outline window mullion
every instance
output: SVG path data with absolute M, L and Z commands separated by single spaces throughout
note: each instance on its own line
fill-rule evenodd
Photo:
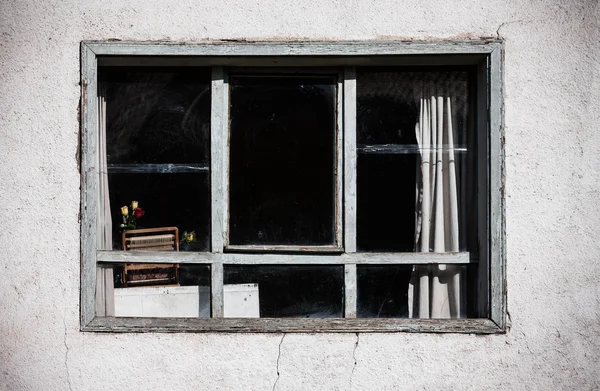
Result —
M 344 159 L 344 243 L 345 252 L 350 253 L 356 252 L 356 190 L 357 186 L 356 175 L 357 163 L 356 140 L 356 72 L 354 67 L 346 67 L 344 74 L 343 99 Z
M 211 92 L 211 219 L 211 252 L 216 253 L 222 253 L 227 239 L 226 231 L 228 202 L 228 172 L 227 167 L 228 145 L 228 91 L 223 67 L 214 67 L 212 71 Z M 223 318 L 223 263 L 219 261 L 211 262 L 211 313 L 213 318 Z
M 211 264 L 211 312 L 212 318 L 223 318 L 224 314 L 223 291 L 223 263 L 218 261 Z
M 357 269 L 356 264 L 348 264 L 344 266 L 345 282 L 345 301 L 344 305 L 345 311 L 345 318 L 356 318 L 357 310 Z
M 344 71 L 343 94 L 343 126 L 344 158 L 344 248 L 347 253 L 356 253 L 356 174 L 357 161 L 356 142 L 356 71 L 354 67 L 346 67 Z M 355 263 L 345 264 L 345 318 L 355 318 L 357 311 L 357 269 Z
M 214 67 L 212 71 L 211 94 L 211 195 L 212 202 L 211 209 L 211 252 L 222 253 L 226 238 L 226 221 L 228 202 L 228 193 L 227 189 L 228 185 L 227 175 L 228 133 L 227 125 L 228 121 L 228 100 L 227 87 L 224 77 L 224 72 L 222 67 Z

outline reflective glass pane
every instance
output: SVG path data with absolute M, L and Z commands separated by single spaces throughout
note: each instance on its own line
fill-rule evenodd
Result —
M 175 163 L 209 163 L 210 133 L 210 70 L 206 68 L 161 68 L 105 67 L 99 71 L 100 91 L 106 98 L 107 152 L 108 164 Z
M 431 264 L 433 265 L 357 265 L 357 318 L 401 318 L 405 317 L 420 318 L 448 318 L 467 317 L 471 314 L 476 314 L 476 297 L 477 265 Z
M 408 317 L 408 289 L 412 271 L 412 265 L 394 265 L 392 266 L 357 266 L 357 317 L 362 318 L 381 318 Z
M 235 76 L 230 78 L 230 205 L 229 240 L 232 245 L 260 244 L 265 245 L 333 245 L 335 236 L 334 224 L 335 208 L 335 177 L 336 83 L 334 77 L 312 77 L 290 76 L 266 77 Z
M 257 314 L 263 318 L 338 318 L 343 317 L 344 309 L 344 275 L 343 266 L 224 266 L 224 303 L 225 317 L 240 317 L 246 314 Z M 240 299 L 239 295 L 253 295 L 247 300 Z M 257 294 L 259 303 L 253 302 Z M 258 312 L 256 307 L 258 303 Z
M 415 125 L 419 120 L 421 113 L 420 99 L 424 97 L 429 98 L 433 96 L 447 96 L 452 98 L 452 111 L 455 130 L 458 136 L 455 142 L 466 145 L 469 110 L 469 75 L 468 71 L 444 72 L 419 72 L 384 70 L 375 70 L 367 68 L 359 68 L 357 74 L 357 128 L 359 145 L 396 144 L 405 144 L 412 145 L 417 144 Z

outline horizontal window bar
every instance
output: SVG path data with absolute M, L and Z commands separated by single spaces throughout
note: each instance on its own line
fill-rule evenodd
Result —
M 108 173 L 185 173 L 208 172 L 210 168 L 205 164 L 108 164 Z
M 444 332 L 486 334 L 502 333 L 503 331 L 491 319 L 410 319 L 406 318 L 352 319 L 335 318 L 331 319 L 264 318 L 256 319 L 223 318 L 219 319 L 193 318 L 129 318 L 97 317 L 82 329 L 86 331 L 105 332 L 254 332 L 294 332 L 298 333 L 307 332 L 313 333 L 334 332 L 418 332 L 440 333 Z
M 266 252 L 270 251 L 283 252 L 301 252 L 320 253 L 318 252 L 327 253 L 343 253 L 343 248 L 336 246 L 309 246 L 265 245 L 229 245 L 225 247 L 225 251 L 236 252 Z
M 464 146 L 459 146 L 451 147 L 447 145 L 444 145 L 440 148 L 422 148 L 416 144 L 382 144 L 378 145 L 358 145 L 357 150 L 359 154 L 417 154 L 423 151 L 431 151 L 436 150 L 444 152 L 455 151 L 453 152 L 464 153 L 469 150 Z
M 477 263 L 477 260 L 471 260 L 468 252 L 444 253 L 356 253 L 332 254 L 254 254 L 187 252 L 170 252 L 102 251 L 98 251 L 97 256 L 98 262 L 109 263 L 201 263 L 243 264 L 256 265 L 260 264 L 279 265 L 299 265 L 304 264 L 327 265 L 360 264 L 380 264 L 384 265 L 395 264 L 460 264 Z

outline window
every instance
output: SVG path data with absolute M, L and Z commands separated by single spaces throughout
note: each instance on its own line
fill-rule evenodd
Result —
M 217 43 L 186 45 L 87 42 L 82 44 L 82 181 L 82 329 L 92 331 L 443 331 L 491 333 L 504 331 L 505 295 L 504 291 L 500 43 L 493 42 L 431 43 L 372 42 L 364 43 Z

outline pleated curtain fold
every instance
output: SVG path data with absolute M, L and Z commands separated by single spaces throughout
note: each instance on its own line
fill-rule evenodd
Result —
M 415 252 L 434 252 L 438 253 L 459 251 L 459 223 L 457 173 L 455 154 L 455 137 L 452 111 L 453 99 L 444 88 L 432 83 L 424 86 L 419 102 L 419 118 L 415 128 L 416 136 L 420 151 L 420 163 L 417 171 L 415 234 Z M 452 265 L 418 265 L 414 267 L 410 288 L 412 299 L 409 305 L 409 316 L 415 318 L 456 318 L 465 316 L 465 295 L 461 293 L 464 286 L 461 282 L 464 273 L 460 266 Z
M 97 248 L 100 250 L 112 250 L 112 222 L 109 193 L 106 145 L 106 105 L 105 90 L 100 87 L 98 101 L 98 120 L 99 128 L 98 151 L 99 183 L 97 227 L 98 239 Z M 112 267 L 103 266 L 97 265 L 96 270 L 96 316 L 114 316 L 115 312 L 114 303 L 114 273 Z

